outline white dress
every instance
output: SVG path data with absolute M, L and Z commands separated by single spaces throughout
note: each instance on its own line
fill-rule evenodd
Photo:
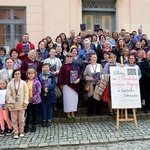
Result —
M 63 100 L 64 112 L 69 113 L 69 112 L 73 112 L 77 111 L 78 99 L 78 95 L 76 91 L 71 88 L 67 85 L 63 85 Z

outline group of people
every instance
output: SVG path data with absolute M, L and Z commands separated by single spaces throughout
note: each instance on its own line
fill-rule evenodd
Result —
M 10 57 L 6 57 L 6 49 L 0 46 L 0 89 L 6 92 L 6 96 L 5 103 L 0 104 L 0 136 L 9 135 L 14 133 L 14 138 L 23 137 L 25 132 L 36 132 L 36 128 L 38 112 L 38 105 L 41 109 L 42 125 L 44 127 L 49 127 L 53 117 L 53 110 L 57 100 L 55 89 L 57 85 L 62 92 L 63 105 L 63 109 L 68 119 L 75 119 L 75 113 L 78 107 L 78 101 L 83 95 L 87 95 L 87 114 L 89 117 L 95 114 L 100 116 L 102 113 L 102 101 L 108 102 L 109 111 L 109 115 L 114 116 L 116 111 L 112 110 L 111 101 L 111 96 L 109 80 L 111 66 L 120 66 L 121 60 L 122 59 L 125 66 L 131 66 L 137 68 L 141 91 L 141 99 L 145 99 L 145 113 L 148 113 L 150 100 L 150 94 L 149 90 L 150 86 L 149 82 L 150 78 L 150 42 L 147 37 L 147 35 L 142 33 L 142 28 L 138 28 L 138 33 L 134 30 L 131 34 L 124 29 L 122 29 L 119 34 L 116 31 L 111 34 L 107 30 L 99 29 L 96 34 L 92 34 L 88 29 L 87 35 L 85 31 L 81 31 L 79 35 L 75 36 L 75 31 L 71 30 L 69 39 L 64 32 L 55 38 L 55 43 L 53 42 L 51 37 L 49 35 L 38 43 L 37 50 L 35 47 L 29 40 L 29 34 L 25 33 L 22 38 L 22 42 L 18 43 L 15 48 L 10 51 Z M 99 100 L 95 98 L 95 92 L 96 86 L 100 83 L 102 75 L 109 78 L 107 79 L 109 92 Z M 32 116 L 32 127 L 30 130 L 30 116 Z

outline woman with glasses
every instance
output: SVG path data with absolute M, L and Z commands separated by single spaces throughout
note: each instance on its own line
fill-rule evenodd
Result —
M 28 86 L 27 85 L 25 81 L 21 80 L 21 71 L 19 69 L 15 69 L 12 74 L 12 76 L 14 79 L 8 83 L 7 90 L 7 100 L 6 98 L 7 104 L 7 108 L 9 109 L 11 117 L 12 124 L 14 131 L 14 138 L 18 138 L 18 136 L 23 137 L 24 135 L 25 117 L 25 109 L 26 109 L 29 102 L 28 98 L 29 94 Z
M 79 86 L 80 78 L 81 78 L 80 71 L 76 69 L 76 67 L 74 66 L 72 54 L 71 53 L 67 53 L 66 58 L 66 63 L 62 65 L 62 66 L 59 73 L 58 82 L 63 93 L 63 104 L 64 112 L 67 113 L 67 118 L 70 119 L 74 119 L 75 117 L 74 112 L 77 111 L 78 97 L 79 90 Z

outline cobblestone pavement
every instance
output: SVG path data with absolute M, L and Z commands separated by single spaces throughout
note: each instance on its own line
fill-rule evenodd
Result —
M 150 148 L 150 140 L 145 140 L 147 141 L 134 141 L 122 142 L 111 144 L 94 144 L 90 145 L 74 146 L 61 146 L 53 147 L 39 148 L 36 150 L 50 150 L 48 149 L 55 150 L 149 150 Z M 31 150 L 33 150 L 32 147 Z
M 68 149 L 86 149 L 86 145 L 101 144 L 97 147 L 93 147 L 89 148 L 90 150 L 95 149 L 102 146 L 102 150 L 114 148 L 108 144 L 115 143 L 116 143 L 116 145 L 120 146 L 120 148 L 118 146 L 118 150 L 124 145 L 125 145 L 125 148 L 129 150 L 128 146 L 127 145 L 123 143 L 118 143 L 121 142 L 129 142 L 138 140 L 148 142 L 147 143 L 149 148 L 150 146 L 150 142 L 146 141 L 150 139 L 150 120 L 139 120 L 138 123 L 139 127 L 137 131 L 135 128 L 133 122 L 122 122 L 120 125 L 120 130 L 116 132 L 116 122 L 114 121 L 100 122 L 96 122 L 74 123 L 64 123 L 60 124 L 56 123 L 52 123 L 50 127 L 46 128 L 45 128 L 38 126 L 37 129 L 36 133 L 29 133 L 25 134 L 25 137 L 17 139 L 13 139 L 13 137 L 11 136 L 0 137 L 0 149 L 5 149 L 12 148 L 10 149 L 26 148 L 24 149 L 33 148 L 37 147 L 36 148 L 42 149 L 42 147 L 51 147 L 51 149 L 55 149 L 60 146 L 60 150 L 64 148 L 61 146 L 74 146 L 76 147 L 71 147 Z M 139 142 L 138 147 L 136 146 L 137 149 L 141 147 L 143 142 Z

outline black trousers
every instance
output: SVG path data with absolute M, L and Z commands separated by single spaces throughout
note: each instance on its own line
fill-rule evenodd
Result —
M 89 97 L 88 96 L 87 107 L 87 111 L 88 115 L 93 115 L 94 114 L 94 110 L 97 116 L 98 115 L 102 114 L 102 101 L 98 101 L 93 98 L 93 96 Z
M 150 92 L 146 91 L 145 94 L 145 110 L 146 112 L 149 108 L 150 102 Z
M 30 125 L 29 124 L 30 118 L 31 115 L 32 117 L 32 126 L 36 126 L 37 120 L 37 116 L 38 116 L 37 112 L 38 108 L 38 104 L 35 104 L 29 103 L 27 107 L 27 113 L 26 122 L 26 126 Z

